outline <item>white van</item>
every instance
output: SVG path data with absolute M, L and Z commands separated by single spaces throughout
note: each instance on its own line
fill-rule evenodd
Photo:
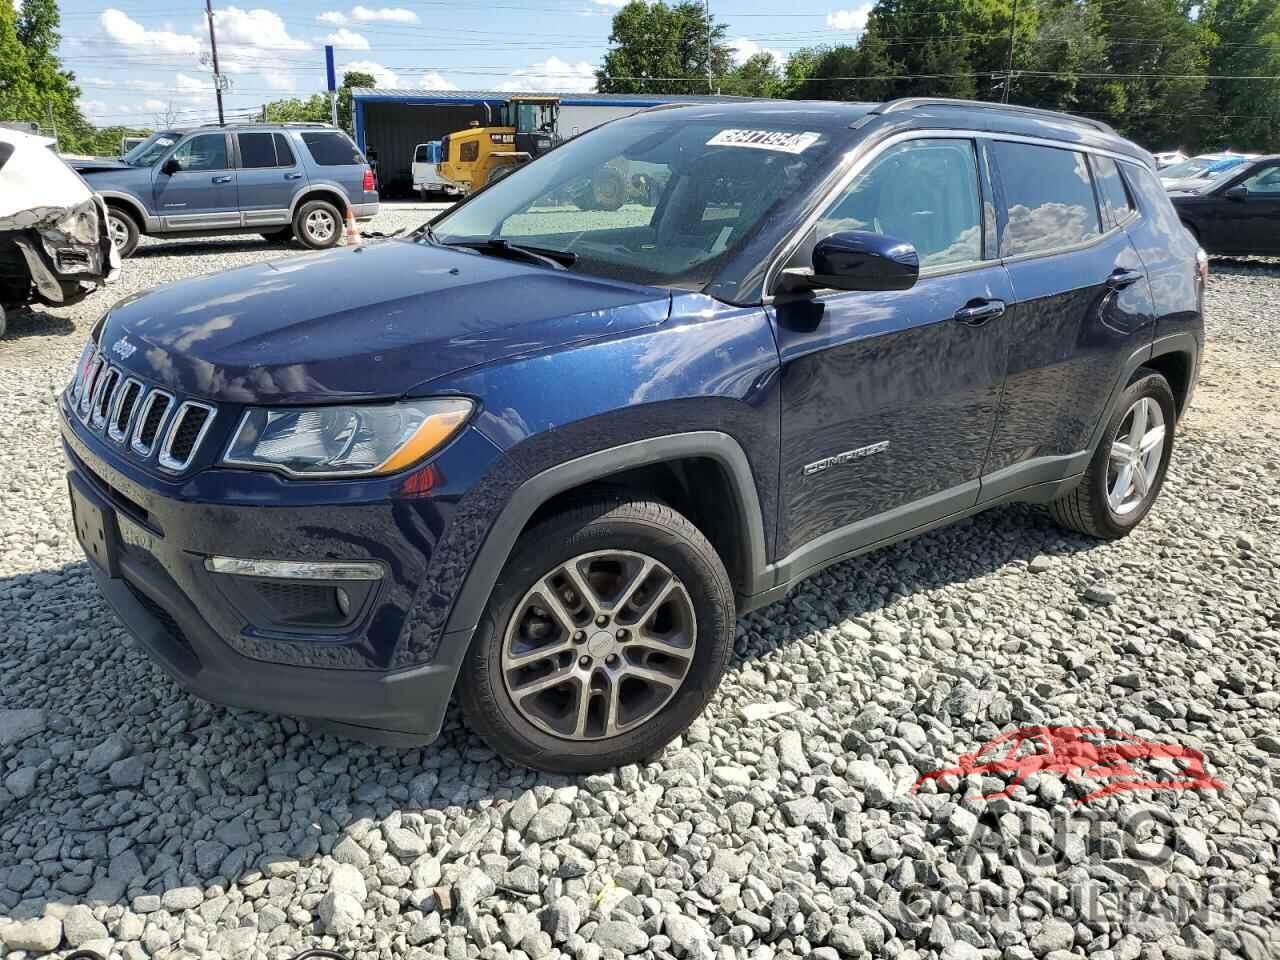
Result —
M 461 196 L 463 192 L 462 188 L 440 176 L 436 169 L 439 158 L 439 141 L 418 144 L 415 148 L 411 168 L 411 173 L 414 189 L 425 201 L 432 192 L 453 196 Z

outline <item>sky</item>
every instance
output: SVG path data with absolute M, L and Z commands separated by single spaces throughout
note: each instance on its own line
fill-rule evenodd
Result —
M 345 69 L 373 73 L 380 88 L 589 91 L 606 48 L 612 17 L 626 0 L 507 0 L 470 4 L 448 0 L 420 0 L 387 6 L 338 3 L 328 0 L 271 0 L 263 5 L 214 3 L 220 68 L 231 85 L 224 98 L 228 117 L 247 116 L 268 101 L 324 90 L 324 45 L 334 44 L 339 80 Z M 77 75 L 83 112 L 93 123 L 147 126 L 206 122 L 217 119 L 206 21 L 202 0 L 117 0 L 62 0 L 62 60 Z M 870 0 L 797 0 L 795 8 L 769 0 L 711 0 L 712 16 L 728 26 L 727 36 L 739 62 L 764 48 L 782 62 L 795 49 L 820 43 L 851 42 L 865 25 Z

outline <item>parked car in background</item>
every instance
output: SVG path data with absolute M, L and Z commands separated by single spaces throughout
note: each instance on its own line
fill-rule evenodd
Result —
M 116 275 L 121 260 L 110 239 L 107 206 L 52 149 L 54 141 L 46 137 L 0 128 L 0 337 L 7 328 L 7 311 L 34 302 L 60 307 L 76 303 Z
M 1154 153 L 1152 158 L 1156 161 L 1157 168 L 1162 170 L 1167 167 L 1183 162 L 1189 158 L 1180 150 Z
M 1140 523 L 1158 497 L 1202 354 L 1205 260 L 1178 221 L 1145 151 L 1098 122 L 999 104 L 909 98 L 882 104 L 733 102 L 646 111 L 590 130 L 473 194 L 411 236 L 164 285 L 114 306 L 95 326 L 59 408 L 76 530 L 102 593 L 143 647 L 184 687 L 219 702 L 322 719 L 331 729 L 394 745 L 433 740 L 455 695 L 470 726 L 513 762 L 564 773 L 642 762 L 687 728 L 711 697 L 734 651 L 736 614 L 769 604 L 825 566 L 1010 500 L 1046 503 L 1059 524 L 1095 537 L 1123 538 Z M 649 178 L 621 206 L 585 211 L 566 201 L 607 168 Z
M 1280 154 L 1255 158 L 1235 167 L 1227 177 L 1203 183 L 1201 190 L 1183 189 L 1169 193 L 1179 217 L 1207 252 L 1218 254 L 1244 254 L 1280 256 Z
M 425 201 L 433 194 L 449 196 L 460 196 L 464 193 L 461 187 L 440 175 L 437 169 L 441 155 L 441 141 L 433 141 L 416 145 L 411 164 L 411 171 L 413 190 Z
M 1230 153 L 1218 153 L 1201 155 L 1160 170 L 1159 175 L 1167 191 L 1192 188 L 1217 179 L 1250 159 L 1249 155 Z
M 157 132 L 118 160 L 74 161 L 73 165 L 107 203 L 113 240 L 122 257 L 133 253 L 141 235 L 183 237 L 212 236 L 251 232 L 277 242 L 293 238 L 314 249 L 331 247 L 339 241 L 346 211 L 349 207 L 357 220 L 367 220 L 377 214 L 379 200 L 374 173 L 346 133 L 323 124 L 284 123 L 280 124 L 243 124 Z

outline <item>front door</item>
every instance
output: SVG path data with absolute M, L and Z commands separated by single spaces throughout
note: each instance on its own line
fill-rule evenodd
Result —
M 1235 206 L 1233 218 L 1238 229 L 1239 252 L 1249 254 L 1280 254 L 1280 160 L 1251 171 L 1249 175 L 1239 183 L 1247 192 L 1240 199 L 1224 201 Z
M 922 138 L 884 148 L 824 212 L 797 257 L 805 260 L 815 241 L 836 232 L 866 229 L 914 244 L 921 261 L 921 277 L 912 289 L 900 292 L 823 292 L 813 297 L 779 297 L 772 308 L 782 363 L 782 514 L 779 524 L 779 549 L 798 569 L 973 506 L 977 499 L 978 480 L 996 416 L 1008 349 L 1003 313 L 1014 297 L 1007 273 L 984 242 L 987 232 L 975 145 L 970 139 Z
M 291 220 L 291 200 L 303 184 L 305 177 L 284 134 L 254 131 L 236 134 L 239 157 L 237 180 L 239 205 L 245 227 L 277 225 L 285 227 Z
M 174 162 L 163 164 L 156 172 L 155 184 L 156 210 L 169 231 L 238 228 L 241 224 L 238 201 L 236 172 L 231 161 L 229 137 L 225 132 L 192 134 L 180 143 L 168 159 Z

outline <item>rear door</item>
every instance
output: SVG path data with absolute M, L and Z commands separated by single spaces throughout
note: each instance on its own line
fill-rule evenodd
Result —
M 1154 329 L 1153 307 L 1145 269 L 1123 226 L 1108 207 L 1105 221 L 1096 195 L 1090 163 L 1084 152 L 1057 145 L 995 139 L 988 144 L 1000 195 L 1000 252 L 1011 278 L 1016 302 L 1007 319 L 1010 338 L 1009 361 L 999 416 L 984 471 L 983 498 L 995 497 L 1028 484 L 1058 479 L 1083 470 L 1092 446 L 1092 435 L 1124 365 L 1134 351 L 1151 341 Z
M 312 164 L 309 174 L 310 181 L 328 183 L 339 187 L 353 204 L 371 203 L 379 200 L 376 191 L 365 192 L 364 187 L 364 174 L 368 167 L 363 156 L 355 145 L 344 133 L 334 130 L 305 130 L 300 134 L 305 148 L 309 153 Z
M 169 230 L 200 230 L 235 228 L 241 225 L 237 187 L 237 172 L 234 167 L 230 135 L 223 132 L 189 134 L 175 149 L 168 159 L 176 161 L 178 169 L 165 173 L 164 164 L 155 172 L 154 187 L 157 213 Z
M 911 289 L 898 292 L 821 292 L 813 297 L 779 297 L 771 307 L 782 361 L 782 516 L 779 523 L 779 552 L 785 555 L 815 541 L 813 549 L 845 552 L 853 539 L 863 546 L 973 505 L 998 406 L 1008 346 L 1003 313 L 1014 297 L 1006 272 L 984 241 L 993 230 L 973 139 L 923 136 L 885 147 L 829 205 L 789 265 L 808 263 L 814 242 L 837 231 L 868 230 L 914 244 L 921 261 L 921 277 Z M 830 559 L 809 552 L 804 562 Z
M 1234 221 L 1238 229 L 1240 252 L 1255 254 L 1280 254 L 1280 160 L 1253 169 L 1238 185 L 1246 189 L 1248 193 L 1238 199 L 1225 201 L 1235 206 Z
M 267 131 L 247 131 L 236 134 L 239 161 L 238 180 L 239 202 L 246 227 L 275 225 L 284 226 L 290 222 L 291 202 L 293 197 L 306 182 L 306 178 L 284 134 Z

